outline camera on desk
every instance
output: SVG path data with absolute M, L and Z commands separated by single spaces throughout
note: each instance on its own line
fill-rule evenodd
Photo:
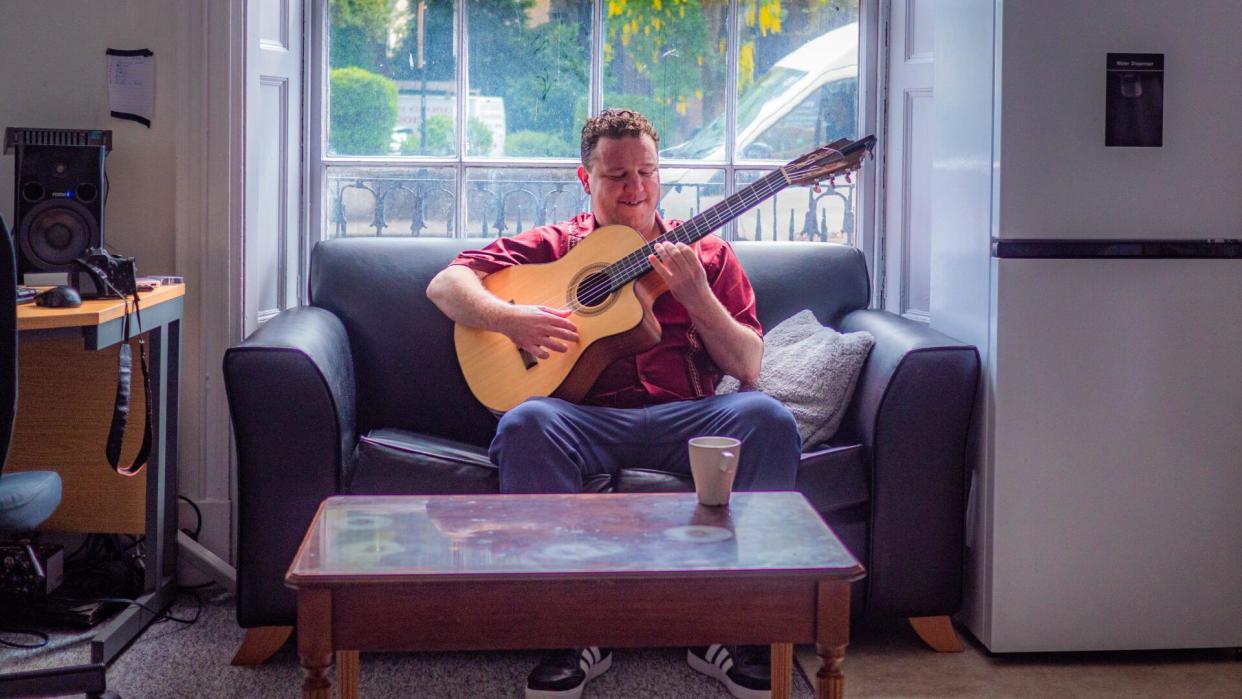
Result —
M 72 271 L 70 283 L 80 291 L 82 298 L 120 298 L 132 296 L 137 289 L 135 258 L 112 254 L 102 248 L 89 248 L 83 256 L 75 260 L 76 268 Z

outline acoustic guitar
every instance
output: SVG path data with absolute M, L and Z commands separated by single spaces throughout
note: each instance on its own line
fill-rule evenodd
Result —
M 460 367 L 473 394 L 486 408 L 503 413 L 530 397 L 551 396 L 574 402 L 582 400 L 603 370 L 615 360 L 653 348 L 661 337 L 661 328 L 652 311 L 653 303 L 668 287 L 647 261 L 656 242 L 694 243 L 790 185 L 814 185 L 860 168 L 863 157 L 874 149 L 874 135 L 855 141 L 842 139 L 805 154 L 728 197 L 650 242 L 634 229 L 623 225 L 602 226 L 581 240 L 567 255 L 551 263 L 511 266 L 483 277 L 484 287 L 507 302 L 572 309 L 569 319 L 577 326 L 579 338 L 564 352 L 552 352 L 548 359 L 537 359 L 503 334 L 456 324 L 455 345 Z

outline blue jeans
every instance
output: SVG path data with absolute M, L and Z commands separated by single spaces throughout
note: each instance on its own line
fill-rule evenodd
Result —
M 630 409 L 583 406 L 552 398 L 533 398 L 522 403 L 502 416 L 489 451 L 490 460 L 499 467 L 501 493 L 581 493 L 585 478 L 603 474 L 615 476 L 622 467 L 666 471 L 690 477 L 687 440 L 700 435 L 730 436 L 742 441 L 741 458 L 734 485 L 735 490 L 793 490 L 802 445 L 793 416 L 780 402 L 760 392 L 744 392 Z

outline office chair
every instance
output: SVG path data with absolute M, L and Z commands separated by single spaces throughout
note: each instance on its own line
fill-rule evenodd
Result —
M 17 404 L 18 374 L 18 341 L 16 315 L 16 293 L 17 281 L 15 248 L 7 224 L 0 215 L 0 540 L 31 532 L 50 517 L 60 503 L 62 486 L 60 476 L 54 471 L 26 471 L 6 474 L 2 472 L 9 450 Z M 85 664 L 67 667 L 5 674 L 0 674 L 0 696 L 30 697 L 55 696 L 76 692 L 83 693 L 90 697 L 117 697 L 105 688 L 105 667 L 101 664 Z
M 17 403 L 18 346 L 16 316 L 16 266 L 13 242 L 2 216 L 0 219 L 0 539 L 32 531 L 50 517 L 59 504 L 61 497 L 61 483 L 58 473 L 50 471 L 29 471 L 14 473 L 2 473 L 10 444 Z

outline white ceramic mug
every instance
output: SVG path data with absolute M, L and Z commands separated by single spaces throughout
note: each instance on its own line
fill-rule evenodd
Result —
M 714 436 L 701 436 L 689 439 L 689 456 L 694 483 L 699 502 L 704 505 L 717 506 L 728 504 L 740 457 L 741 441 L 735 438 Z

